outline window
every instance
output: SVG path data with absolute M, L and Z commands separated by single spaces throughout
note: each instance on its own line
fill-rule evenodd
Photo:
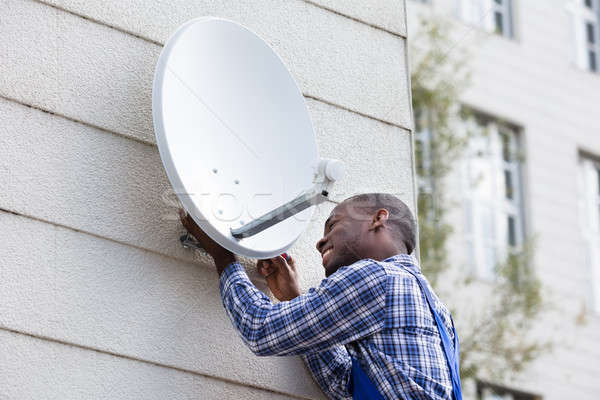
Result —
M 481 278 L 493 280 L 496 275 L 495 271 L 496 265 L 504 260 L 509 251 L 519 250 L 524 240 L 523 198 L 521 184 L 521 169 L 519 135 L 517 128 L 503 124 L 489 118 L 474 118 L 466 123 L 466 128 L 472 134 L 466 154 L 461 163 L 461 175 L 465 223 L 465 239 L 467 243 L 467 253 L 473 273 Z
M 477 383 L 477 399 L 480 400 L 541 400 L 541 396 L 531 394 L 520 391 L 510 389 L 496 385 L 479 381 Z
M 600 312 L 600 162 L 592 158 L 581 156 L 580 161 L 580 194 L 581 224 L 586 248 L 585 255 L 587 274 L 589 277 L 588 282 L 587 299 L 591 309 L 596 312 Z
M 582 68 L 596 73 L 600 73 L 600 0 L 574 0 L 570 6 L 573 16 L 574 22 L 573 24 L 574 38 L 576 44 L 575 59 L 577 65 Z
M 512 31 L 511 0 L 492 0 L 492 6 L 494 25 L 494 32 L 507 37 L 512 37 Z
M 460 18 L 467 23 L 494 33 L 510 38 L 514 36 L 513 24 L 512 7 L 513 0 L 458 0 L 457 13 Z
M 430 129 L 430 124 L 428 120 L 430 114 L 425 110 L 415 110 L 415 137 L 416 169 L 419 192 L 431 195 L 433 190 L 430 171 L 432 158 L 431 153 L 431 145 L 432 133 Z
M 430 115 L 427 110 L 419 110 L 415 109 L 415 148 L 416 170 L 419 201 L 419 207 L 424 207 L 424 210 L 429 210 L 434 211 L 435 202 L 434 183 L 431 169 L 432 165 L 432 132 L 430 128 L 431 125 L 429 119 Z M 424 214 L 428 220 L 427 222 L 433 223 L 436 217 L 433 212 L 428 212 Z

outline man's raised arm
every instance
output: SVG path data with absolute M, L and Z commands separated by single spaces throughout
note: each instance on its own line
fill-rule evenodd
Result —
M 243 340 L 254 353 L 261 356 L 274 355 L 293 355 L 319 352 L 337 345 L 348 343 L 373 334 L 383 328 L 384 318 L 386 275 L 383 268 L 371 260 L 362 260 L 352 265 L 340 268 L 336 273 L 323 280 L 319 287 L 310 289 L 307 293 L 298 296 L 291 300 L 273 304 L 270 299 L 250 282 L 244 269 L 239 263 L 232 263 L 225 269 L 220 279 L 220 290 L 224 307 Z

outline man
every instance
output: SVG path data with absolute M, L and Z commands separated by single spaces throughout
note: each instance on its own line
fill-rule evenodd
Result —
M 460 398 L 460 382 L 458 376 L 458 343 L 450 313 L 433 293 L 411 254 L 415 247 L 415 223 L 409 208 L 396 197 L 388 194 L 374 193 L 354 196 L 336 206 L 325 223 L 323 237 L 315 244 L 321 255 L 326 277 L 317 288 L 312 288 L 305 294 L 300 293 L 294 259 L 281 257 L 257 261 L 258 271 L 264 276 L 271 291 L 280 302 L 275 304 L 252 284 L 234 254 L 221 247 L 200 230 L 190 217 L 182 214 L 182 223 L 200 242 L 214 260 L 220 277 L 220 291 L 226 311 L 244 341 L 254 353 L 260 356 L 277 355 L 300 355 L 323 391 L 332 399 L 445 399 Z

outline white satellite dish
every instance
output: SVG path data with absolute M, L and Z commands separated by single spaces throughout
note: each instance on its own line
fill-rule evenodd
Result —
M 314 205 L 326 200 L 332 182 L 343 175 L 343 164 L 335 160 L 319 159 L 314 132 L 303 95 L 281 59 L 260 37 L 237 23 L 219 18 L 205 17 L 192 20 L 181 26 L 167 42 L 157 63 L 153 87 L 153 118 L 158 147 L 168 177 L 183 206 L 205 233 L 222 246 L 237 254 L 258 258 L 272 257 L 286 251 L 305 229 L 314 211 Z

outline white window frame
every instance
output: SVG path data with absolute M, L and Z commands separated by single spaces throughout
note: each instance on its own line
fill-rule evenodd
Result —
M 580 156 L 580 171 L 579 178 L 581 220 L 582 232 L 585 244 L 585 259 L 589 285 L 588 284 L 587 297 L 589 307 L 596 313 L 600 313 L 600 161 L 587 156 Z
M 466 128 L 474 133 L 465 156 L 461 162 L 461 180 L 465 220 L 465 239 L 467 247 L 467 256 L 473 274 L 479 278 L 492 281 L 496 279 L 496 266 L 505 260 L 510 251 L 518 251 L 522 249 L 525 235 L 523 191 L 521 179 L 520 140 L 520 133 L 518 129 L 487 119 L 484 126 L 472 119 L 467 124 Z M 508 138 L 507 147 L 510 156 L 507 162 L 503 156 L 503 135 Z M 509 216 L 513 221 L 513 244 L 509 244 Z M 512 197 L 508 196 L 506 174 L 511 177 Z
M 500 4 L 495 0 L 457 0 L 457 15 L 466 23 L 507 38 L 514 38 L 514 0 L 498 0 L 502 3 Z M 500 32 L 496 30 L 496 14 L 501 15 L 503 22 L 503 28 Z
M 572 0 L 568 7 L 573 16 L 573 21 L 572 26 L 575 45 L 575 52 L 574 57 L 576 65 L 581 68 L 596 73 L 600 73 L 600 0 L 590 0 L 591 7 L 586 5 L 586 0 Z M 592 44 L 589 39 L 588 26 L 591 26 L 594 40 Z M 594 54 L 595 64 L 595 68 L 593 68 L 590 54 Z

